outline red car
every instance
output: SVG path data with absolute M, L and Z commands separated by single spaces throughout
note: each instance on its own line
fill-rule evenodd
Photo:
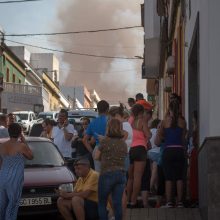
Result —
M 25 160 L 24 180 L 24 184 L 20 204 L 18 215 L 50 214 L 59 212 L 58 211 L 56 203 L 58 197 L 55 190 L 60 188 L 67 191 L 72 191 L 76 179 L 73 173 L 68 169 L 66 164 L 58 149 L 49 139 L 36 137 L 27 137 L 26 142 L 33 152 L 34 158 L 33 160 Z

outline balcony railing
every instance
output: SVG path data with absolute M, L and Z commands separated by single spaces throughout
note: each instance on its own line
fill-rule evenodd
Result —
M 25 85 L 21 84 L 11 83 L 4 82 L 3 86 L 4 90 L 3 91 L 12 93 L 25 94 L 29 95 L 42 96 L 42 87 L 40 86 Z

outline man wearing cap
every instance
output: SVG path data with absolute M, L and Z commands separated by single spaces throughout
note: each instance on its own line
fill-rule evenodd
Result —
M 77 220 L 92 220 L 98 219 L 98 180 L 99 176 L 97 172 L 91 169 L 89 160 L 84 158 L 77 160 L 74 164 L 75 174 L 79 177 L 74 188 L 73 192 L 67 192 L 60 190 L 58 191 L 59 195 L 57 202 L 58 209 L 65 220 L 73 220 L 75 215 Z

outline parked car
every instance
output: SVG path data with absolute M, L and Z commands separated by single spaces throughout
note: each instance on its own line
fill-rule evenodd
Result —
M 38 119 L 32 126 L 30 131 L 28 135 L 28 136 L 33 137 L 39 137 L 41 134 L 43 130 L 42 124 L 43 120 L 44 119 Z
M 45 138 L 27 137 L 26 142 L 33 152 L 34 158 L 33 160 L 25 160 L 24 179 L 24 184 L 22 193 L 22 197 L 20 201 L 20 205 L 18 213 L 19 216 L 29 215 L 44 214 L 56 214 L 58 211 L 56 203 L 58 198 L 58 196 L 55 191 L 55 189 L 62 189 L 68 191 L 72 191 L 75 183 L 76 179 L 74 175 L 67 167 L 67 165 L 58 149 L 50 140 Z M 6 141 L 5 137 L 4 139 L 0 139 L 0 144 Z
M 59 112 L 57 111 L 49 111 L 47 112 L 40 112 L 38 115 L 37 119 L 38 119 L 42 118 L 43 120 L 47 118 L 52 119 L 55 121 L 57 121 Z
M 70 122 L 70 124 L 72 120 L 73 124 L 77 122 L 80 122 L 81 118 L 86 117 L 88 117 L 90 120 L 91 121 L 98 117 L 98 112 L 97 112 L 93 110 L 69 110 L 68 113 L 68 119 Z
M 35 123 L 34 123 L 29 133 L 29 136 L 34 137 L 39 137 L 43 130 L 42 123 L 44 121 L 39 121 Z M 74 127 L 77 132 L 78 133 L 82 128 L 82 123 L 80 122 L 74 122 Z
M 36 117 L 34 112 L 32 111 L 17 111 L 12 113 L 16 116 L 19 116 L 23 124 L 23 129 L 24 133 L 28 134 L 29 133 L 32 126 L 36 120 Z

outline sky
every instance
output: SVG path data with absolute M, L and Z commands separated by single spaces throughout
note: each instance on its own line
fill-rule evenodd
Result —
M 32 33 L 55 32 L 76 31 L 101 29 L 140 25 L 140 4 L 142 0 L 137 1 L 131 0 L 44 0 L 37 2 L 22 3 L 12 4 L 0 4 L 1 11 L 0 16 L 0 26 L 4 29 L 5 33 Z M 143 92 L 146 96 L 146 81 L 141 79 L 141 68 L 142 60 L 130 60 L 110 59 L 96 58 L 59 53 L 55 53 L 60 62 L 60 83 L 67 86 L 82 85 L 86 85 L 88 89 L 95 89 L 102 99 L 107 99 L 112 105 L 120 101 L 125 103 L 128 97 L 132 97 L 139 92 Z M 83 53 L 112 56 L 128 57 L 143 56 L 143 28 L 136 28 L 138 29 L 115 31 L 102 33 L 88 34 L 51 36 L 49 37 L 42 36 L 34 37 L 10 37 L 9 39 L 40 46 Z M 38 49 L 29 47 L 29 52 L 49 52 Z M 8 45 L 12 44 L 6 41 Z

